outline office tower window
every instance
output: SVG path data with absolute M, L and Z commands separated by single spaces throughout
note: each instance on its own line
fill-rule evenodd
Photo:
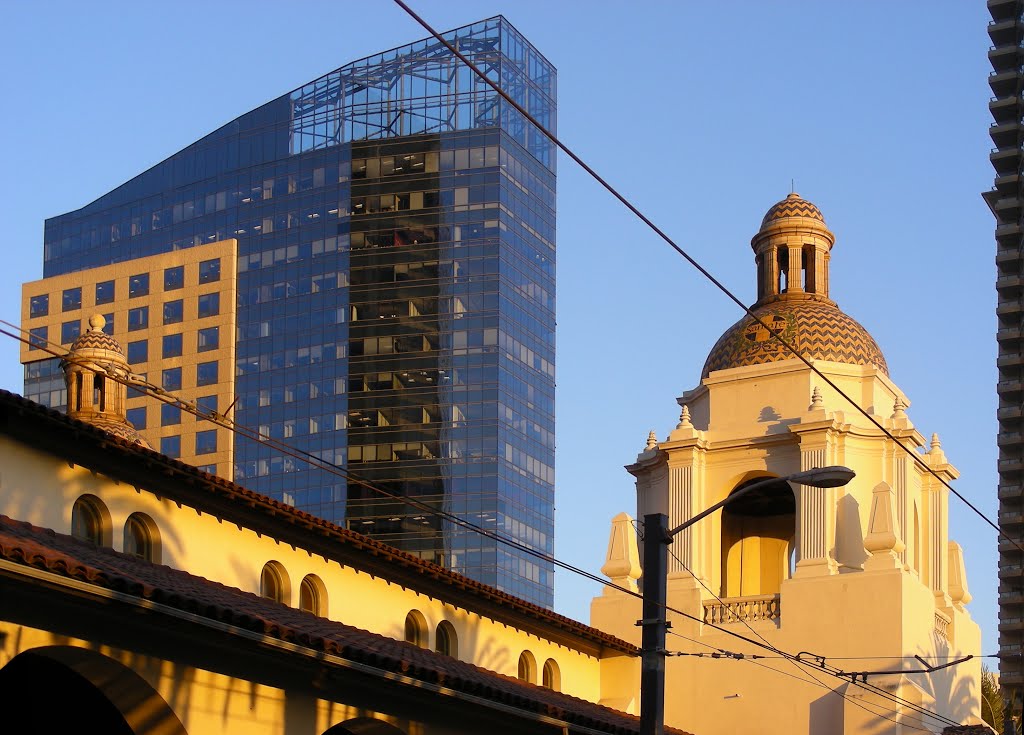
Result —
M 197 386 L 203 386 L 216 384 L 218 379 L 218 363 L 215 361 L 210 361 L 197 364 L 196 383 Z
M 129 277 L 129 297 L 134 298 L 144 296 L 149 294 L 149 288 L 150 278 L 148 273 L 136 275 Z
M 48 347 L 48 327 L 44 326 L 43 327 L 31 328 L 29 334 L 29 348 L 30 350 Z
M 111 303 L 115 300 L 115 281 L 109 280 L 95 284 L 95 303 L 99 305 Z
M 219 327 L 211 327 L 198 330 L 197 335 L 197 351 L 202 352 L 217 349 L 219 346 Z
M 62 299 L 62 311 L 70 311 L 80 309 L 82 302 L 82 289 L 78 287 L 63 290 Z
M 179 434 L 172 436 L 165 436 L 160 439 L 160 452 L 171 458 L 179 458 L 181 455 L 181 438 Z
M 128 342 L 127 349 L 127 360 L 132 365 L 143 363 L 148 361 L 148 340 L 140 340 L 136 341 Z
M 162 358 L 178 357 L 182 355 L 183 343 L 183 335 L 179 333 L 175 334 L 165 335 L 162 339 Z
M 182 368 L 176 367 L 162 370 L 161 384 L 163 389 L 169 391 L 173 391 L 180 390 L 182 386 Z
M 81 320 L 75 320 L 62 323 L 61 328 L 61 344 L 69 344 L 79 337 L 81 333 Z
M 216 430 L 204 430 L 202 431 L 197 431 L 195 437 L 195 454 L 199 455 L 212 453 L 217 451 L 217 434 Z
M 199 283 L 201 284 L 220 281 L 220 259 L 210 259 L 212 260 L 202 261 L 199 265 Z
M 143 430 L 147 428 L 147 408 L 144 406 L 127 409 L 126 416 L 129 422 L 133 425 L 136 430 Z
M 218 315 L 220 310 L 220 293 L 211 293 L 199 296 L 198 301 L 198 317 L 203 318 Z
M 135 331 L 147 328 L 149 321 L 149 308 L 144 306 L 131 309 L 128 312 L 128 331 Z
M 45 295 L 34 296 L 30 298 L 30 317 L 34 318 L 46 316 L 49 314 L 49 294 L 43 294 Z
M 163 303 L 163 324 L 168 325 L 182 322 L 184 310 L 183 300 L 175 300 Z
M 113 337 L 115 333 L 115 318 L 113 313 L 103 314 L 104 320 L 104 325 L 102 329 L 103 333 Z
M 164 291 L 170 291 L 180 289 L 184 287 L 184 266 L 176 266 L 164 269 Z
M 181 410 L 178 406 L 171 404 L 161 404 L 161 426 L 176 425 L 181 423 Z
M 196 404 L 199 409 L 206 412 L 217 412 L 217 395 L 209 395 L 207 396 L 202 396 L 196 399 Z

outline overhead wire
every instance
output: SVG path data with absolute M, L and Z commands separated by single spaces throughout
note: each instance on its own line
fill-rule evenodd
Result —
M 782 335 L 781 331 L 772 326 L 741 301 L 736 295 L 605 179 L 513 98 L 496 82 L 491 79 L 464 54 L 420 16 L 403 0 L 392 0 L 400 7 L 435 39 L 442 44 L 477 76 L 589 175 L 729 299 L 742 309 L 746 315 L 762 327 L 789 352 L 807 366 L 812 372 L 860 413 L 876 428 L 910 457 L 917 466 L 932 476 L 1004 539 L 1024 554 L 1024 547 L 1014 539 L 955 488 L 933 468 L 922 460 L 912 448 L 898 438 L 815 365 L 813 361 L 799 352 L 793 344 Z

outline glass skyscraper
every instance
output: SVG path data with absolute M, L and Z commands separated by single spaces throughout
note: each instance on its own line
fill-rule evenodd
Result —
M 555 151 L 550 142 L 437 41 L 427 39 L 345 65 L 238 118 L 79 210 L 50 219 L 45 226 L 44 279 L 231 239 L 237 240 L 234 375 L 221 377 L 236 398 L 228 414 L 236 421 L 338 465 L 392 494 L 421 501 L 549 554 L 553 551 L 555 227 Z M 544 606 L 553 604 L 551 564 L 449 523 L 415 505 L 389 498 L 236 435 L 231 466 L 216 471 L 254 489 Z M 444 36 L 549 129 L 555 128 L 556 71 L 502 16 L 447 32 Z M 53 359 L 26 360 L 25 395 L 53 404 Z M 151 380 L 161 367 L 150 346 L 146 368 Z

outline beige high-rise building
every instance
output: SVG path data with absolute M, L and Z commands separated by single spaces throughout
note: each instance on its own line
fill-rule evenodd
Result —
M 646 447 L 627 468 L 636 480 L 637 516 L 662 512 L 672 529 L 751 484 L 836 464 L 857 473 L 846 487 L 824 488 L 770 482 L 674 536 L 668 560 L 669 650 L 683 655 L 667 658 L 667 723 L 681 724 L 703 735 L 738 733 L 874 733 L 941 732 L 946 724 L 979 722 L 980 662 L 977 658 L 924 674 L 924 665 L 937 666 L 980 653 L 980 630 L 965 607 L 970 600 L 961 546 L 948 538 L 948 483 L 959 476 L 933 433 L 929 441 L 908 416 L 909 398 L 889 376 L 884 354 L 865 328 L 838 308 L 829 291 L 829 267 L 834 238 L 817 206 L 792 193 L 769 210 L 753 240 L 759 297 L 751 310 L 895 437 L 895 442 L 748 315 L 727 329 L 708 355 L 697 386 L 681 395 L 679 423 L 661 441 L 652 432 Z M 639 644 L 639 600 L 610 588 L 592 602 L 592 625 Z M 604 571 L 618 586 L 636 589 L 641 567 L 631 518 L 623 514 L 615 520 Z M 770 647 L 846 672 L 879 672 L 857 682 L 781 659 Z
M 26 397 L 60 409 L 68 405 L 63 375 L 53 353 L 62 354 L 87 330 L 92 315 L 102 315 L 104 333 L 124 338 L 126 362 L 139 379 L 166 391 L 168 402 L 162 403 L 133 389 L 127 393 L 127 419 L 155 450 L 231 480 L 233 443 L 229 430 L 198 419 L 172 399 L 180 399 L 204 411 L 226 413 L 234 400 L 236 306 L 236 240 L 224 240 L 186 249 L 83 270 L 25 283 L 22 296 L 22 323 L 32 343 L 22 345 L 21 360 L 29 377 L 42 378 L 38 371 L 53 370 L 50 381 L 35 380 L 36 392 Z

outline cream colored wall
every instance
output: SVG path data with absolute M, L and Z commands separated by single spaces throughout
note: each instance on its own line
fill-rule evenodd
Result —
M 180 507 L 143 489 L 137 489 L 25 447 L 0 436 L 0 513 L 63 533 L 70 533 L 72 504 L 84 493 L 100 498 L 110 513 L 114 549 L 122 550 L 124 521 L 134 512 L 148 513 L 160 530 L 163 564 L 257 594 L 263 565 L 272 559 L 284 566 L 290 581 L 292 607 L 297 605 L 299 585 L 304 575 L 315 574 L 324 582 L 328 597 L 328 618 L 396 639 L 404 639 L 404 621 L 409 610 L 420 610 L 428 623 L 430 648 L 434 648 L 437 623 L 449 620 L 457 633 L 459 658 L 490 670 L 516 677 L 520 652 L 530 650 L 537 662 L 538 677 L 546 659 L 553 659 L 560 668 L 562 691 L 589 701 L 597 701 L 602 697 L 601 662 L 598 658 L 517 629 L 506 624 L 318 556 L 187 507 Z

